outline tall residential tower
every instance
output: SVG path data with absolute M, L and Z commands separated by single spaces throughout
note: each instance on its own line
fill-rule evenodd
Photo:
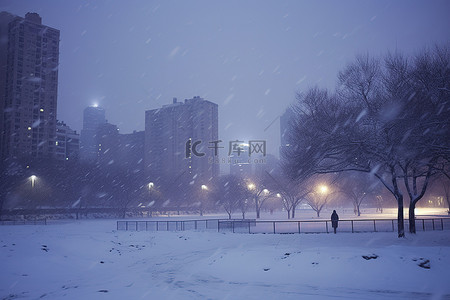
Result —
M 81 131 L 80 144 L 80 157 L 82 160 L 93 161 L 97 159 L 98 155 L 99 147 L 98 143 L 97 132 L 100 126 L 106 123 L 105 110 L 95 105 L 85 108 L 83 114 L 83 127 Z
M 56 122 L 59 52 L 59 30 L 43 25 L 40 16 L 36 13 L 27 13 L 25 18 L 15 16 L 2 12 L 0 16 L 0 33 L 1 37 L 0 46 L 0 74 L 0 83 L 2 103 L 1 112 L 4 118 L 2 124 L 2 141 L 1 150 L 3 158 L 12 157 L 33 159 L 38 158 L 54 157 L 56 148 Z M 6 52 L 6 61 L 4 57 Z
M 219 164 L 210 163 L 214 157 L 214 149 L 208 149 L 214 145 L 210 143 L 218 140 L 218 105 L 199 97 L 195 97 L 178 103 L 175 97 L 173 103 L 158 109 L 146 111 L 145 118 L 145 161 L 147 170 L 150 175 L 169 181 L 174 180 L 180 176 L 187 176 L 193 180 L 198 181 L 204 184 L 219 174 Z M 197 156 L 191 150 L 191 155 L 186 155 L 196 142 L 195 151 L 205 155 Z

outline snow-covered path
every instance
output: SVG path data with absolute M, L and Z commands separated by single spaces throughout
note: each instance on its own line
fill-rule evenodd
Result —
M 115 222 L 111 220 L 87 220 L 68 222 L 55 222 L 45 226 L 0 226 L 0 299 L 225 299 L 450 299 L 450 267 L 450 235 L 448 231 L 422 232 L 399 240 L 394 233 L 271 235 L 226 234 L 214 232 L 133 232 L 115 231 Z

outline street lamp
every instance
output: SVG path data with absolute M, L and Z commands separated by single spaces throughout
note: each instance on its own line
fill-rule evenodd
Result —
M 201 185 L 201 188 L 204 192 L 204 190 L 208 190 L 208 187 L 205 185 Z
M 325 185 L 320 185 L 318 188 L 320 193 L 323 194 L 327 194 L 328 192 L 328 187 Z
M 151 181 L 148 185 L 148 187 L 150 190 L 154 187 L 154 183 L 152 182 Z
M 256 186 L 252 183 L 248 184 L 247 186 L 249 190 L 253 190 L 255 187 Z
M 31 187 L 34 188 L 36 179 L 37 179 L 37 176 L 33 175 L 31 176 L 30 177 L 31 183 Z
M 263 189 L 263 193 L 266 195 L 270 194 L 269 193 L 269 190 L 267 189 Z

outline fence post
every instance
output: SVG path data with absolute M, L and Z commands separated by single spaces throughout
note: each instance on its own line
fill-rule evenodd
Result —
M 126 231 L 128 231 L 128 221 L 125 221 L 126 225 Z
M 159 231 L 159 221 L 156 221 L 156 231 Z
M 197 220 L 194 221 L 195 226 L 195 230 L 197 230 Z
M 301 227 L 300 229 L 301 224 L 300 226 L 300 221 L 296 222 L 298 223 L 298 233 L 301 233 Z
M 394 233 L 395 230 L 394 225 L 394 221 L 395 220 L 391 219 L 392 225 L 392 230 Z
M 235 228 L 234 221 L 231 221 L 232 227 L 232 232 L 235 233 Z
M 441 230 L 444 230 L 443 224 L 443 220 L 441 217 Z
M 146 231 L 148 231 L 148 221 L 146 221 Z
M 169 222 L 171 221 L 166 221 L 166 231 L 169 231 Z
M 136 221 L 135 224 L 135 231 L 138 231 L 138 221 Z
M 351 220 L 352 233 L 354 233 L 354 231 L 353 220 Z
M 328 228 L 328 221 L 325 221 L 326 225 L 326 232 L 329 233 Z
M 424 231 L 425 231 L 424 219 L 422 219 L 423 232 Z
M 248 223 L 249 233 L 250 235 L 251 231 L 251 226 L 250 221 L 246 222 Z M 255 223 L 255 225 L 256 225 L 256 224 Z
M 435 223 L 433 218 L 432 220 L 433 228 L 433 232 L 435 229 Z
M 274 235 L 276 232 L 276 228 L 275 221 L 273 221 L 273 227 Z
M 376 227 L 376 221 L 374 218 L 373 222 L 374 228 L 374 232 L 377 232 Z

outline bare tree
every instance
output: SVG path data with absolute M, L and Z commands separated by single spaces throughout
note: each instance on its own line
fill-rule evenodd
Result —
M 296 107 L 297 121 L 293 126 L 292 134 L 294 143 L 283 155 L 290 165 L 290 174 L 295 177 L 311 174 L 330 173 L 346 171 L 359 171 L 372 173 L 396 199 L 398 208 L 398 237 L 404 237 L 403 200 L 403 193 L 400 182 L 404 183 L 410 199 L 410 230 L 415 233 L 414 218 L 415 204 L 422 198 L 426 190 L 429 178 L 434 175 L 437 162 L 441 160 L 449 161 L 449 140 L 442 137 L 450 136 L 448 123 L 446 120 L 450 119 L 449 88 L 448 64 L 448 60 L 442 58 L 447 51 L 440 51 L 434 60 L 430 54 L 418 60 L 410 67 L 408 60 L 399 55 L 388 55 L 383 65 L 377 60 L 365 56 L 357 57 L 356 61 L 348 65 L 343 72 L 339 73 L 339 88 L 333 96 L 326 91 L 314 88 L 299 96 Z M 420 67 L 421 60 L 426 62 L 434 67 Z M 441 70 L 441 78 L 430 70 Z M 424 103 L 428 108 L 423 109 Z
M 336 184 L 338 191 L 343 194 L 347 196 L 352 202 L 354 209 L 355 215 L 360 216 L 361 214 L 361 206 L 362 202 L 366 200 L 370 196 L 374 193 L 378 183 L 375 178 L 369 174 L 352 172 L 348 173 L 347 172 L 342 174 L 338 178 Z
M 266 185 L 263 178 L 259 177 L 257 177 L 252 180 L 247 180 L 247 187 L 249 195 L 249 197 L 253 202 L 255 204 L 256 218 L 260 218 L 261 209 L 265 201 L 269 199 L 271 195 L 271 191 L 269 191 L 266 187 Z
M 224 208 L 228 215 L 231 220 L 232 214 L 235 210 L 239 209 L 241 203 L 246 200 L 246 197 L 248 193 L 244 180 L 237 176 L 233 175 L 227 175 L 221 177 L 219 181 L 218 196 L 218 201 L 220 205 Z
M 295 180 L 290 178 L 288 174 L 280 178 L 276 178 L 267 172 L 267 176 L 271 179 L 273 183 L 273 187 L 274 191 L 278 192 L 280 198 L 281 198 L 283 206 L 286 210 L 288 219 L 295 218 L 295 211 L 297 206 L 304 200 L 306 195 L 311 192 L 307 189 L 306 180 Z

